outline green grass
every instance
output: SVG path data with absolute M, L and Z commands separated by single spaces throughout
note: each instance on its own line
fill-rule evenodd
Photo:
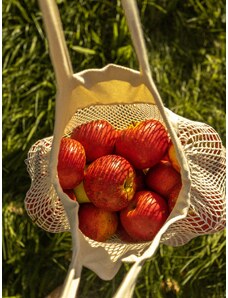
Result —
M 36 0 L 4 0 L 2 5 L 3 73 L 2 112 L 3 202 L 3 297 L 18 297 L 42 298 L 53 289 L 63 282 L 71 258 L 71 238 L 69 233 L 55 235 L 47 233 L 33 224 L 24 210 L 23 201 L 30 184 L 24 161 L 31 145 L 38 139 L 52 135 L 54 120 L 55 79 L 48 52 L 48 48 L 40 12 Z M 177 113 L 191 119 L 206 122 L 217 130 L 225 144 L 226 136 L 225 115 L 225 2 L 220 0 L 189 1 L 167 0 L 156 1 L 148 0 L 138 1 L 144 30 L 153 77 L 166 106 Z M 154 257 L 146 262 L 139 277 L 134 297 L 161 298 L 182 297 L 205 297 L 216 298 L 225 297 L 225 231 L 213 235 L 198 237 L 182 247 L 174 248 L 161 245 Z M 109 63 L 114 63 L 137 69 L 138 65 L 121 6 L 119 1 L 83 1 L 58 0 L 67 43 L 75 72 L 85 69 L 104 66 Z M 84 268 L 78 297 L 111 297 L 130 267 L 125 263 L 112 281 L 102 281 L 92 272 Z

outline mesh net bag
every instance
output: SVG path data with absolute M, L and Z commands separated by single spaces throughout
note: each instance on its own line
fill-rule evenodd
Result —
M 25 207 L 29 216 L 40 228 L 52 233 L 71 231 L 73 248 L 72 259 L 66 279 L 64 289 L 61 297 L 75 297 L 80 279 L 82 265 L 92 270 L 101 278 L 107 280 L 112 279 L 119 269 L 123 261 L 135 262 L 134 264 L 114 297 L 131 297 L 138 274 L 145 260 L 152 256 L 160 243 L 175 246 L 184 245 L 193 238 L 201 235 L 215 233 L 225 228 L 225 149 L 217 132 L 207 124 L 190 120 L 175 114 L 164 106 L 152 79 L 136 5 L 133 1 L 122 1 L 129 27 L 140 66 L 140 72 L 117 65 L 110 64 L 101 69 L 91 69 L 73 74 L 70 60 L 64 38 L 57 6 L 53 0 L 40 1 L 49 42 L 51 56 L 57 80 L 57 86 L 55 124 L 53 136 L 39 140 L 30 148 L 26 162 L 28 172 L 31 178 L 31 186 L 26 195 L 25 202 Z M 57 173 L 57 164 L 60 141 L 63 136 L 69 136 L 75 127 L 95 119 L 105 119 L 118 129 L 126 128 L 132 121 L 141 121 L 147 119 L 155 119 L 160 121 L 166 128 L 173 143 L 181 169 L 182 187 L 176 204 L 165 223 L 152 241 L 139 243 L 126 243 L 116 236 L 105 242 L 96 242 L 83 235 L 78 227 L 78 203 L 69 199 L 60 186 Z

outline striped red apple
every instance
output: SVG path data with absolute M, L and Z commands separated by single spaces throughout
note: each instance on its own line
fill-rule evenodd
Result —
M 71 134 L 71 138 L 72 138 L 80 142 L 83 146 L 85 150 L 86 155 L 87 163 L 89 163 L 100 157 L 105 155 L 112 154 L 114 150 L 115 141 L 118 135 L 117 131 L 108 121 L 104 120 L 94 120 L 76 127 Z
M 121 223 L 124 228 L 129 236 L 136 241 L 151 241 L 163 225 L 168 217 L 169 213 L 167 204 L 164 198 L 154 192 L 150 191 L 140 191 L 135 194 L 134 198 L 130 201 L 127 207 L 120 211 L 120 217 Z
M 59 151 L 57 168 L 59 181 L 62 188 L 65 189 L 72 189 L 76 187 L 83 180 L 84 174 L 84 169 L 86 162 L 85 150 L 81 144 L 77 141 L 73 139 L 65 137 L 61 139 L 60 147 Z
M 136 188 L 136 175 L 134 170 L 130 163 L 127 160 L 120 156 L 114 155 L 106 155 L 97 159 L 89 165 L 86 171 L 83 183 L 85 191 L 90 201 L 96 206 L 103 209 L 111 211 L 118 211 L 126 207 L 131 199 L 133 198 Z
M 175 170 L 170 162 L 162 160 L 154 166 L 150 168 L 148 172 L 146 174 L 146 183 L 149 189 L 158 193 L 166 198 L 168 197 L 172 188 L 177 184 L 181 183 L 181 177 L 180 173 Z
M 168 148 L 169 142 L 169 137 L 167 132 L 164 126 L 159 120 L 149 119 L 135 124 L 121 131 L 116 141 L 116 154 L 122 156 L 128 160 L 135 168 L 140 169 L 146 169 L 151 167 L 158 163 L 166 153 Z

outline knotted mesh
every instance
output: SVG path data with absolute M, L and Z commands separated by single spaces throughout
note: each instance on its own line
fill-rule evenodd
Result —
M 161 242 L 173 246 L 183 245 L 193 238 L 200 235 L 214 233 L 225 228 L 225 149 L 222 145 L 220 138 L 216 131 L 208 125 L 200 122 L 192 121 L 176 115 L 175 129 L 182 146 L 182 148 L 189 166 L 191 185 L 189 210 L 186 218 L 177 221 L 169 226 L 169 227 L 162 237 Z M 25 207 L 29 216 L 40 227 L 48 232 L 57 233 L 71 230 L 70 229 L 69 223 L 62 203 L 50 181 L 48 169 L 49 157 L 52 144 L 52 136 L 38 141 L 32 146 L 28 153 L 28 157 L 26 161 L 28 171 L 31 178 L 31 186 L 26 195 L 25 202 Z M 65 130 L 65 135 L 69 135 L 76 126 L 89 121 L 99 119 L 104 119 L 110 122 L 115 128 L 120 129 L 125 128 L 133 121 L 141 121 L 147 119 L 156 119 L 164 123 L 156 105 L 144 104 L 119 104 L 117 105 L 100 105 L 92 106 L 77 111 L 68 124 Z M 94 241 L 86 237 L 85 238 L 92 247 L 96 247 L 101 246 L 108 252 L 112 261 L 118 260 L 121 256 L 132 253 L 137 256 L 147 249 L 151 242 L 139 243 L 125 243 L 116 236 L 104 243 Z

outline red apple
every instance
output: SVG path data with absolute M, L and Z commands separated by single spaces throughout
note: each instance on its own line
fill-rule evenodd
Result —
M 73 139 L 69 138 L 62 138 L 59 151 L 58 160 L 58 168 L 57 166 L 59 180 L 60 184 L 63 189 L 72 189 L 76 187 L 83 179 L 84 175 L 84 169 L 86 161 L 85 151 L 82 145 L 77 141 Z
M 165 154 L 161 160 L 165 161 L 169 161 L 170 163 L 170 160 L 168 154 L 166 154 L 166 156 Z
M 145 180 L 146 176 L 144 172 L 142 170 L 136 169 L 135 168 L 136 178 L 136 191 L 140 191 L 145 189 L 146 187 Z
M 188 212 L 188 215 L 185 220 L 186 223 L 189 224 L 194 231 L 199 234 L 204 234 L 210 232 L 217 232 L 223 230 L 226 226 L 226 216 L 219 217 L 218 214 L 214 214 L 206 212 L 202 212 L 202 210 L 201 209 L 201 214 L 197 214 L 196 211 L 192 210 Z
M 77 201 L 75 194 L 73 189 L 63 189 L 63 192 L 67 194 L 71 200 L 76 201 Z
M 206 214 L 202 216 L 198 215 L 195 211 L 190 208 L 190 209 L 187 216 L 183 221 L 189 225 L 191 231 L 193 231 L 198 234 L 205 234 L 205 232 L 209 232 L 214 229 L 215 224 L 211 219 L 209 216 L 208 218 Z
M 79 228 L 85 236 L 86 236 L 96 241 L 103 242 L 104 242 L 109 239 L 109 238 L 115 234 L 118 224 L 118 217 L 116 213 L 115 212 L 111 212 L 103 209 L 98 208 L 94 205 L 91 203 L 87 203 L 80 205 L 78 216 L 79 216 Z
M 136 188 L 136 180 L 135 182 L 136 175 L 134 170 L 130 163 L 127 160 L 120 156 L 114 155 L 107 155 L 97 159 L 89 165 L 85 174 L 84 181 L 84 188 L 89 199 L 92 203 L 98 207 L 111 211 L 117 211 L 122 209 L 126 207 L 129 201 L 133 198 Z
M 168 196 L 171 190 L 176 184 L 181 183 L 181 176 L 172 166 L 170 162 L 166 161 L 161 161 L 153 167 L 149 169 L 149 170 L 146 175 L 146 183 L 149 189 L 156 192 L 165 197 L 169 197 Z
M 36 198 L 28 197 L 27 197 L 24 204 L 25 204 L 25 208 L 29 216 L 35 221 L 37 213 L 39 209 L 38 199 L 37 201 Z
M 135 168 L 142 169 L 150 168 L 160 161 L 165 154 L 168 148 L 169 142 L 169 137 L 167 132 L 165 128 L 161 122 L 153 119 L 149 119 L 138 123 L 135 126 L 133 125 L 122 131 L 116 141 L 116 154 L 122 156 L 128 160 Z
M 180 183 L 177 183 L 171 190 L 168 196 L 168 201 L 169 211 L 171 212 L 173 209 L 175 205 L 181 189 L 182 185 L 181 181 Z
M 123 227 L 120 221 L 117 228 L 116 234 L 120 240 L 126 243 L 134 243 L 137 241 L 133 239 L 126 231 Z
M 129 203 L 127 207 L 120 211 L 120 217 L 121 223 L 127 233 L 132 238 L 137 241 L 151 241 L 163 225 L 168 217 L 169 214 L 167 202 L 159 195 L 154 192 L 150 191 L 141 191 L 136 193 L 133 199 Z
M 226 200 L 223 193 L 211 190 L 211 194 L 208 186 L 207 191 L 205 188 L 204 192 L 197 192 L 197 195 L 196 195 L 202 204 L 203 205 L 194 204 L 194 209 L 191 204 L 187 216 L 185 220 L 194 230 L 200 234 L 205 234 L 205 232 L 219 231 L 224 229 L 226 225 L 226 210 L 225 206 L 226 204 Z
M 28 214 L 34 222 L 38 222 L 40 227 L 40 225 L 48 227 L 53 225 L 53 227 L 58 226 L 61 221 L 62 214 L 61 209 L 61 203 L 60 199 L 56 200 L 55 204 L 51 203 L 51 199 L 48 197 L 37 197 L 37 194 L 32 194 L 28 193 L 27 195 L 28 195 L 25 202 L 25 207 Z
M 105 120 L 94 120 L 76 127 L 73 131 L 71 137 L 72 138 L 80 142 L 83 146 L 85 150 L 87 162 L 91 162 L 100 157 L 106 155 L 113 153 L 114 149 L 115 142 L 118 134 L 114 127 L 110 123 Z

